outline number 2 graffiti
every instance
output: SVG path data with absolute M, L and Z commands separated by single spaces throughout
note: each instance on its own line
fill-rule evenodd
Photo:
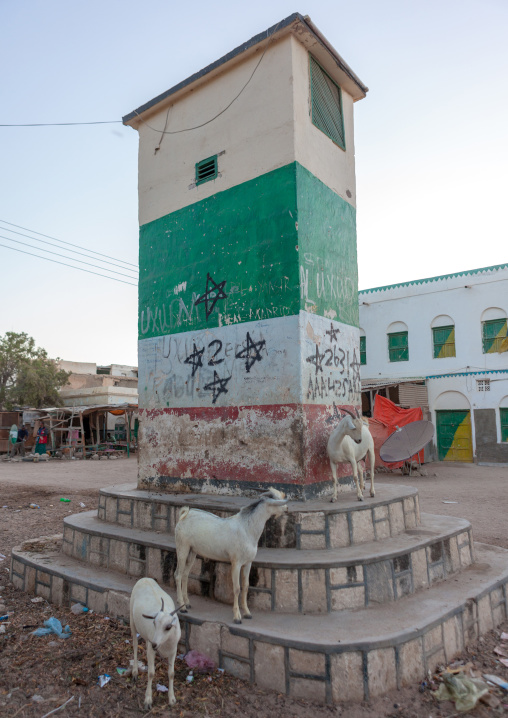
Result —
M 223 341 L 214 338 L 206 347 L 198 348 L 195 341 L 193 344 L 193 351 L 182 361 L 191 367 L 191 378 L 193 378 L 198 370 L 206 365 L 212 367 L 222 364 L 226 359 L 220 356 L 223 348 Z M 262 339 L 256 342 L 248 331 L 242 344 L 237 346 L 234 355 L 236 359 L 241 359 L 245 366 L 245 371 L 249 373 L 256 362 L 261 362 L 263 358 L 262 350 L 266 348 L 266 340 Z M 227 384 L 232 379 L 232 374 L 222 379 L 214 368 L 213 380 L 204 386 L 203 391 L 212 391 L 212 401 L 214 405 L 220 394 L 228 394 Z

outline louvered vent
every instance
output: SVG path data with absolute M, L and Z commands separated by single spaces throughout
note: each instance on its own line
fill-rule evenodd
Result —
M 317 127 L 343 149 L 345 150 L 345 141 L 341 93 L 340 89 L 312 57 L 310 58 L 312 122 Z
M 217 155 L 214 156 L 201 161 L 196 164 L 196 185 L 200 184 L 213 179 L 217 177 L 218 172 L 217 161 Z

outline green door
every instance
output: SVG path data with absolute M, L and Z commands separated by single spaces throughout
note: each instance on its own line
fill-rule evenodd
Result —
M 436 411 L 437 427 L 438 459 L 444 461 L 473 462 L 472 434 L 471 433 L 471 419 L 469 410 L 443 410 L 441 411 Z

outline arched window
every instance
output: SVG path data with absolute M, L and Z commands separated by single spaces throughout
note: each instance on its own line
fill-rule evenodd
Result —
M 507 314 L 503 309 L 496 307 L 491 307 L 482 312 L 482 347 L 483 353 L 494 353 L 504 351 L 508 348 Z
M 455 327 L 453 319 L 447 315 L 439 315 L 432 321 L 431 326 L 433 337 L 433 358 L 456 357 L 455 344 Z
M 395 322 L 389 325 L 387 334 L 388 342 L 389 361 L 392 362 L 409 361 L 408 330 L 407 325 L 403 322 Z

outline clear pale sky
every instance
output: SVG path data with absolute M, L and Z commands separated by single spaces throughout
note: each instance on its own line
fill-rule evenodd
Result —
M 295 11 L 308 14 L 370 90 L 366 99 L 355 105 L 355 133 L 358 206 L 358 245 L 360 289 L 508 262 L 506 225 L 508 138 L 508 2 L 504 0 L 354 0 L 315 0 L 299 6 L 285 0 L 259 0 L 253 4 L 234 1 L 180 3 L 158 0 L 91 0 L 81 3 L 58 0 L 0 0 L 1 45 L 0 124 L 114 121 Z M 0 244 L 40 254 L 66 262 L 64 251 L 11 233 L 6 221 L 137 265 L 137 132 L 120 124 L 77 127 L 0 128 Z M 53 356 L 78 361 L 137 364 L 137 288 L 0 247 L 0 335 L 7 331 L 26 331 Z M 39 251 L 8 241 L 5 236 L 40 247 Z

